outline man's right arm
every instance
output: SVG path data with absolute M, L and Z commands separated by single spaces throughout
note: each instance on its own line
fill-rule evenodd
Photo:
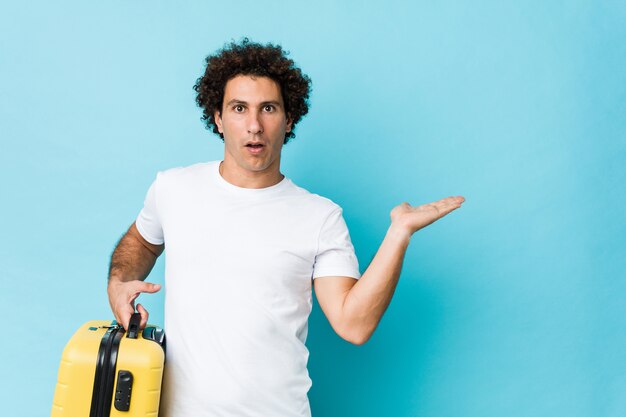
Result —
M 107 291 L 111 308 L 118 323 L 127 329 L 129 320 L 135 309 L 134 302 L 140 293 L 153 293 L 159 291 L 161 285 L 143 282 L 152 269 L 158 257 L 164 251 L 164 245 L 154 245 L 146 241 L 141 235 L 133 223 L 117 245 L 112 255 L 110 264 L 108 286 Z M 136 309 L 141 315 L 141 329 L 147 325 L 148 313 L 142 305 L 138 304 Z

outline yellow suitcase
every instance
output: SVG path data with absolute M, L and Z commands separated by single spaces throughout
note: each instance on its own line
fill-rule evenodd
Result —
M 127 334 L 115 321 L 90 321 L 81 326 L 66 345 L 61 360 L 53 403 L 51 417 L 134 417 L 145 416 L 156 417 L 158 413 L 165 356 L 165 336 L 163 330 L 153 325 L 148 325 L 143 331 L 139 331 L 140 315 L 137 313 L 132 316 Z

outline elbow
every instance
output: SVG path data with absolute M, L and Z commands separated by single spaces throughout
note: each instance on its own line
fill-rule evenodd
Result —
M 358 338 L 344 339 L 346 340 L 350 343 L 357 346 L 360 346 L 364 344 L 368 341 L 370 337 L 362 337 Z
M 368 341 L 369 341 L 374 331 L 352 331 L 350 332 L 345 332 L 339 336 L 343 338 L 343 339 L 352 344 L 358 346 L 364 345 Z

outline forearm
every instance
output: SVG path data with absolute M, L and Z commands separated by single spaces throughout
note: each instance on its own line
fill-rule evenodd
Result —
M 151 248 L 142 242 L 134 223 L 126 234 L 121 238 L 112 255 L 109 271 L 109 283 L 137 280 L 144 280 L 148 275 L 154 266 L 157 258 L 161 252 L 156 248 Z
M 357 343 L 364 343 L 371 336 L 392 299 L 400 274 L 404 257 L 409 244 L 411 234 L 402 228 L 392 224 L 388 230 L 384 239 L 375 256 L 362 276 L 350 290 L 345 297 L 342 313 L 343 322 L 346 330 Z
M 127 232 L 119 241 L 112 255 L 111 260 L 107 290 L 110 305 L 117 321 L 126 329 L 132 314 L 137 310 L 142 316 L 140 328 L 146 327 L 149 312 L 140 304 L 135 305 L 136 298 L 142 293 L 154 293 L 160 290 L 160 285 L 143 282 L 153 268 L 156 260 L 164 249 L 164 245 L 152 245 L 143 238 L 133 223 Z

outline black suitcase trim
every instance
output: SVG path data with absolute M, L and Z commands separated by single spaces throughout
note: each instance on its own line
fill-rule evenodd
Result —
M 121 326 L 114 321 L 102 337 L 98 352 L 96 363 L 96 368 L 93 385 L 92 399 L 89 417 L 109 417 L 113 398 L 113 393 L 115 382 L 115 373 L 117 365 L 117 359 L 120 342 L 126 332 L 122 326 Z M 165 353 L 165 334 L 162 328 L 146 327 L 142 333 L 142 337 L 148 340 L 158 343 Z M 139 331 L 141 317 L 139 313 L 134 313 L 129 322 L 127 337 L 129 338 L 136 339 Z
M 124 333 L 124 329 L 116 325 L 107 330 L 100 343 L 96 365 L 96 369 L 93 386 L 91 409 L 89 417 L 109 417 L 111 408 L 111 401 L 113 394 L 115 372 L 120 341 Z

